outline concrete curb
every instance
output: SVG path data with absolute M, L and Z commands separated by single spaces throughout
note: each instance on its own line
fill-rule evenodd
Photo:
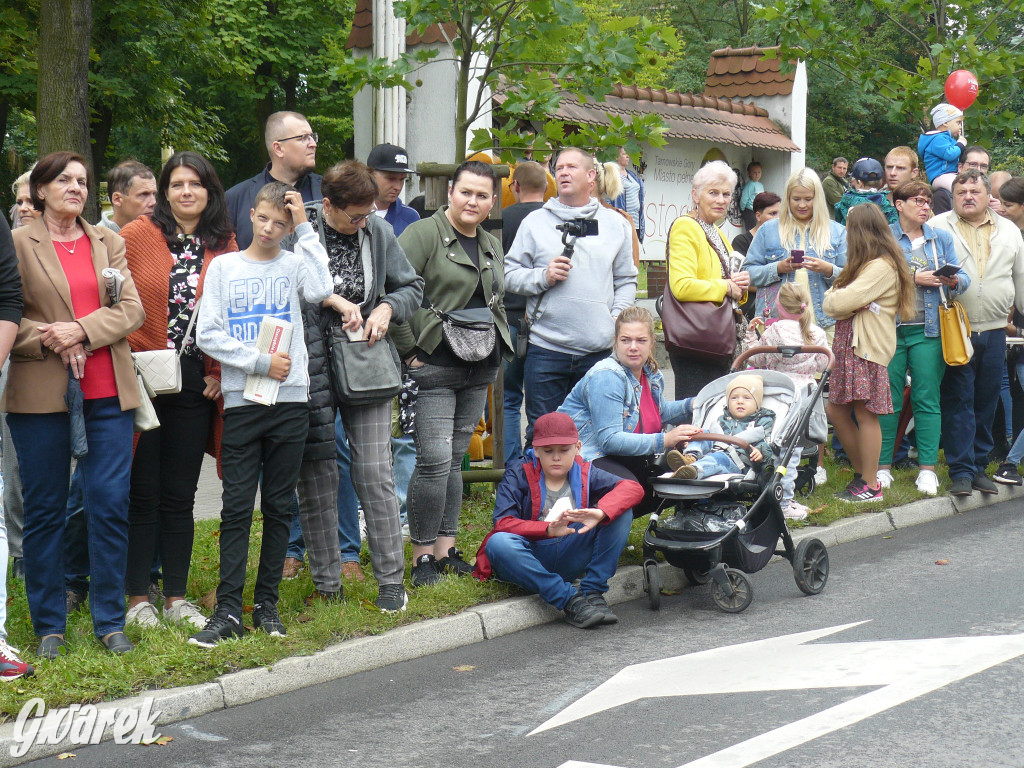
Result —
M 453 616 L 419 622 L 378 635 L 349 640 L 309 656 L 287 658 L 270 667 L 245 670 L 219 677 L 213 682 L 176 689 L 148 691 L 142 695 L 95 705 L 98 712 L 113 710 L 142 712 L 149 699 L 158 725 L 165 725 L 393 664 L 495 638 L 562 618 L 561 613 L 535 596 L 523 596 L 474 607 Z M 824 528 L 806 528 L 794 533 L 795 542 L 816 537 L 829 547 L 972 511 L 1024 496 L 1024 488 L 1000 485 L 998 495 L 975 494 L 966 498 L 940 497 L 924 499 L 879 513 L 844 519 Z M 0 768 L 9 767 L 76 748 L 66 736 L 55 744 L 34 744 L 23 757 L 15 758 L 10 753 L 15 744 L 16 723 L 0 725 Z M 621 567 L 609 585 L 608 603 L 615 604 L 643 597 L 641 566 Z M 660 570 L 663 588 L 675 590 L 687 583 L 680 570 L 662 562 Z M 45 736 L 56 736 L 54 724 L 41 723 L 36 743 Z M 102 736 L 103 741 L 113 738 L 113 729 L 108 726 Z

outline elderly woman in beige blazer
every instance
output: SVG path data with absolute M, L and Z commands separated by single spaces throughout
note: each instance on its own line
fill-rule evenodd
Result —
M 71 461 L 71 419 L 68 406 L 69 376 L 80 384 L 88 453 L 80 458 L 89 534 L 90 565 L 90 604 L 96 638 L 112 653 L 125 653 L 133 647 L 124 634 L 124 586 L 128 532 L 128 499 L 133 429 L 133 411 L 140 402 L 126 335 L 142 325 L 145 315 L 126 263 L 124 240 L 109 230 L 91 226 L 80 217 L 88 194 L 88 168 L 83 158 L 70 152 L 56 152 L 41 158 L 30 175 L 31 202 L 43 216 L 13 233 L 25 298 L 23 316 L 12 353 L 9 377 L 3 405 L 18 456 L 23 487 L 26 590 L 33 627 L 41 639 L 37 655 L 51 659 L 66 651 L 63 540 Z M 110 302 L 101 272 L 109 267 L 119 269 L 125 277 L 120 302 Z

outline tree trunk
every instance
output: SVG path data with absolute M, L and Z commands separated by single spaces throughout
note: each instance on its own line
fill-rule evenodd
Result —
M 94 138 L 93 153 L 93 174 L 97 181 L 97 187 L 102 177 L 100 173 L 104 166 L 105 158 L 113 123 L 113 113 L 111 107 L 103 106 L 98 109 L 98 119 L 93 125 L 92 133 Z
M 297 93 L 299 82 L 299 78 L 297 73 L 293 73 L 288 76 L 283 83 L 283 87 L 285 96 L 284 109 L 288 111 L 297 111 L 298 105 Z
M 2 157 L 7 129 L 7 124 L 10 106 L 10 102 L 8 98 L 0 99 L 0 157 Z
M 89 129 L 88 79 L 89 65 L 89 51 L 92 28 L 92 0 L 41 0 L 38 56 L 38 90 L 36 116 L 40 156 L 56 151 L 69 150 L 84 156 L 88 168 L 93 166 Z M 96 179 L 93 173 L 89 196 L 84 214 L 86 220 L 94 223 L 99 220 L 99 208 L 96 196 Z
M 269 62 L 262 62 L 255 68 L 254 82 L 258 94 L 261 87 L 265 89 L 256 106 L 256 114 L 258 122 L 257 133 L 262 139 L 267 118 L 277 110 L 275 105 L 273 89 L 268 84 L 273 72 L 273 64 Z

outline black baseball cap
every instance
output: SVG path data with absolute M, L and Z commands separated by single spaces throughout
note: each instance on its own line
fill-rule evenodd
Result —
M 387 172 L 416 173 L 409 165 L 407 152 L 404 148 L 390 144 L 379 144 L 372 149 L 365 164 L 372 170 L 377 170 Z

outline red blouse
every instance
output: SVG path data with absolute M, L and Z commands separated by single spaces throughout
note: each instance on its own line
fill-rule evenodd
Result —
M 91 255 L 91 244 L 88 236 L 84 235 L 72 244 L 54 241 L 54 247 L 70 287 L 73 311 L 76 317 L 83 317 L 99 309 L 101 305 L 98 284 Z M 85 400 L 118 396 L 112 359 L 109 346 L 93 349 L 86 362 L 85 374 L 80 381 Z
M 654 400 L 646 374 L 642 373 L 641 378 L 640 419 L 635 430 L 636 433 L 649 434 L 655 434 L 661 431 L 661 417 L 657 405 Z

